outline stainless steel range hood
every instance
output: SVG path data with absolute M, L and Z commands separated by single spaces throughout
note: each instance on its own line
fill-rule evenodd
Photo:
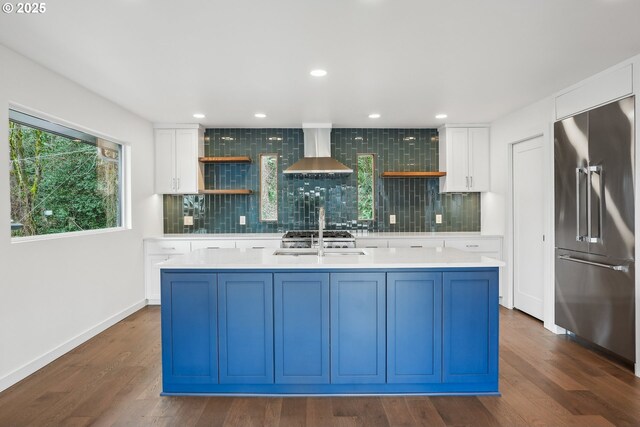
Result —
M 348 174 L 353 172 L 353 170 L 331 157 L 331 150 L 330 137 L 332 125 L 329 123 L 303 123 L 304 139 L 304 158 L 296 162 L 284 171 L 285 174 Z

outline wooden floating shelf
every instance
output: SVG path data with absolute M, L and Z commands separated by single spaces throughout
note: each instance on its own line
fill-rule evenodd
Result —
M 246 189 L 211 189 L 209 190 L 201 190 L 199 194 L 225 195 L 248 195 L 252 194 L 252 190 Z
M 447 172 L 438 172 L 440 171 L 432 172 L 401 172 L 389 171 L 387 172 L 383 172 L 382 175 L 383 178 L 433 178 L 445 176 Z
M 219 156 L 217 157 L 200 157 L 199 160 L 202 163 L 251 163 L 251 158 L 247 156 L 227 156 L 223 157 Z

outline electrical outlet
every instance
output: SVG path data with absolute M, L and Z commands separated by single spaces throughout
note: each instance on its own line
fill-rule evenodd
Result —
M 239 219 L 239 224 L 242 225 L 246 225 L 246 216 L 240 216 Z
M 436 224 L 442 224 L 442 214 L 436 214 L 435 216 L 435 220 Z
M 193 216 L 185 216 L 183 217 L 184 225 L 187 226 L 192 226 L 194 222 L 193 221 Z
M 396 215 L 392 214 L 389 218 L 390 224 L 396 224 Z

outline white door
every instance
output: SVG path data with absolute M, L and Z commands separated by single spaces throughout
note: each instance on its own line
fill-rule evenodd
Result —
M 542 137 L 537 137 L 526 141 L 514 144 L 512 164 L 513 176 L 513 215 L 514 237 L 513 283 L 514 291 L 514 307 L 542 320 L 543 316 L 543 299 L 544 257 L 543 252 L 544 232 L 543 179 L 541 167 L 544 162 Z
M 167 194 L 176 192 L 175 177 L 175 131 L 171 129 L 159 129 L 155 131 L 155 192 L 159 194 Z

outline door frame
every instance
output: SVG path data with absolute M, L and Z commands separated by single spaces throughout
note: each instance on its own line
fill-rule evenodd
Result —
M 553 122 L 545 127 L 534 129 L 525 136 L 514 140 L 507 144 L 508 156 L 507 209 L 507 224 L 505 240 L 505 252 L 507 265 L 504 275 L 507 279 L 503 297 L 503 305 L 510 309 L 514 308 L 514 272 L 515 247 L 513 181 L 514 177 L 513 170 L 513 158 L 515 144 L 538 138 L 542 138 L 544 160 L 540 176 L 543 181 L 543 210 L 544 214 L 543 223 L 543 231 L 545 238 L 543 245 L 543 320 L 545 328 L 555 333 L 564 333 L 563 329 L 555 326 L 555 303 L 554 256 L 554 185 Z

